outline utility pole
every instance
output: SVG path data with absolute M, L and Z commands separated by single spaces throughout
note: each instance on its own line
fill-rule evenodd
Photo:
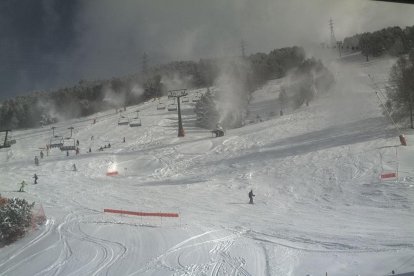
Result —
M 142 71 L 143 73 L 147 73 L 148 67 L 148 56 L 145 51 L 142 57 Z
M 184 137 L 185 135 L 182 123 L 181 113 L 180 102 L 180 98 L 188 95 L 186 91 L 186 89 L 181 89 L 177 90 L 170 90 L 168 93 L 168 97 L 171 98 L 175 98 L 177 99 L 178 109 L 178 137 Z

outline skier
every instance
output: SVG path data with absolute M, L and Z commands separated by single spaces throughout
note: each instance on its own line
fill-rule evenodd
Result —
M 89 153 L 91 153 L 91 148 L 89 148 Z
M 38 177 L 37 174 L 34 174 L 33 179 L 34 177 L 34 184 L 37 184 Z
M 25 181 L 22 181 L 21 184 L 21 186 L 19 190 L 17 191 L 20 192 L 24 192 L 24 186 L 26 185 Z
M 79 140 L 76 141 L 77 146 L 79 146 Z
M 108 148 L 111 148 L 111 144 L 109 142 L 108 144 Z
M 39 164 L 39 160 L 37 156 L 36 155 L 34 161 L 36 166 L 40 165 Z
M 41 160 L 42 158 L 43 160 L 44 155 L 42 150 L 40 153 Z
M 252 190 L 251 190 L 248 195 L 250 200 L 249 203 L 249 204 L 253 204 L 253 197 L 256 195 L 254 195 Z
M 77 168 L 75 164 L 74 163 L 72 167 L 73 171 L 77 171 Z
M 123 137 L 123 143 L 125 143 L 125 137 Z
M 79 153 L 79 148 L 77 146 L 76 151 L 76 155 L 80 154 Z

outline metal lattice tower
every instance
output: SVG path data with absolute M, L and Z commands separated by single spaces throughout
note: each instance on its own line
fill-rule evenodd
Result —
M 330 45 L 332 48 L 336 47 L 337 42 L 335 37 L 334 30 L 334 24 L 332 19 L 331 17 L 329 21 L 330 31 Z
M 245 54 L 245 49 L 246 45 L 244 40 L 241 40 L 240 46 L 241 50 L 242 57 L 244 58 L 246 57 Z
M 142 57 L 142 72 L 145 73 L 147 72 L 148 68 L 148 55 L 144 52 L 143 56 Z

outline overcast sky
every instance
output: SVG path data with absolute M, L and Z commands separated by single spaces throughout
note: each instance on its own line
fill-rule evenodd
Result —
M 414 5 L 396 4 L 363 0 L 145 0 L 0 0 L 0 99 L 37 90 L 49 90 L 73 85 L 81 79 L 94 79 L 121 76 L 140 71 L 142 53 L 146 51 L 152 64 L 172 60 L 197 60 L 201 58 L 234 55 L 240 52 L 240 41 L 245 40 L 247 54 L 258 52 L 268 52 L 272 49 L 295 45 L 306 46 L 329 41 L 329 17 L 334 21 L 336 38 L 340 40 L 353 34 L 397 25 L 402 27 L 414 25 Z

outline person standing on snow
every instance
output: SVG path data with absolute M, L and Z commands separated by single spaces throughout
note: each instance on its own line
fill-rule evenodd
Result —
M 73 167 L 73 171 L 77 171 L 77 168 L 75 164 L 73 164 L 72 169 Z
M 43 151 L 40 151 L 40 156 L 42 160 L 44 156 L 44 155 Z
M 24 192 L 24 188 L 26 184 L 25 181 L 22 181 L 21 184 L 21 186 L 19 190 L 17 191 L 20 192 Z
M 36 166 L 40 165 L 39 164 L 39 160 L 37 156 L 36 155 L 34 161 Z
M 34 184 L 37 184 L 38 177 L 37 174 L 34 174 L 33 179 L 34 177 Z
M 250 200 L 249 203 L 249 204 L 253 204 L 253 197 L 256 195 L 254 195 L 252 190 L 251 190 L 248 195 Z

